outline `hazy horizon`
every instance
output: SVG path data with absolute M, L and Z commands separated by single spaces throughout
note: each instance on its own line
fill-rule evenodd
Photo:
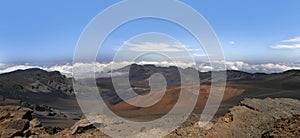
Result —
M 176 66 L 182 68 L 186 68 L 191 67 L 201 72 L 216 71 L 223 71 L 222 69 L 212 68 L 209 63 L 197 63 L 197 66 L 193 63 L 178 62 L 176 63 L 169 63 L 166 61 L 157 62 L 149 61 L 131 62 L 125 61 L 123 62 L 114 62 L 102 63 L 98 62 L 92 63 L 77 63 L 73 65 L 72 63 L 60 64 L 44 65 L 32 64 L 26 63 L 28 64 L 15 65 L 11 64 L 11 65 L 0 64 L 0 74 L 7 73 L 21 69 L 22 70 L 34 68 L 39 68 L 48 71 L 58 71 L 67 76 L 68 77 L 72 77 L 72 69 L 75 65 L 75 67 L 87 67 L 85 66 L 94 67 L 95 64 L 95 74 L 101 76 L 109 76 L 111 71 L 118 74 L 121 72 L 114 72 L 114 71 L 133 64 L 144 65 L 154 65 L 160 67 L 165 67 Z M 275 73 L 280 73 L 286 71 L 295 69 L 300 71 L 300 64 L 292 64 L 288 66 L 280 64 L 274 64 L 270 63 L 262 64 L 250 64 L 243 62 L 239 61 L 235 62 L 225 61 L 221 61 L 216 64 L 222 65 L 225 64 L 227 70 L 234 70 L 246 72 L 251 73 L 268 73 L 266 74 Z
M 262 72 L 271 73 L 300 68 L 300 20 L 299 16 L 300 10 L 298 6 L 300 2 L 296 0 L 287 2 L 259 1 L 257 0 L 245 2 L 235 0 L 225 1 L 194 1 L 182 0 L 200 13 L 210 24 L 218 37 L 222 47 L 228 69 L 250 72 Z M 63 1 L 54 0 L 42 2 L 34 0 L 16 2 L 4 1 L 0 2 L 0 17 L 2 17 L 0 24 L 0 72 L 14 68 L 20 67 L 20 69 L 35 66 L 46 68 L 55 68 L 62 72 L 62 66 L 71 65 L 77 42 L 82 32 L 91 19 L 110 5 L 119 2 L 118 0 L 108 1 L 93 1 L 85 2 Z M 158 51 L 155 47 L 166 53 L 176 54 L 181 49 L 171 41 L 161 40 L 159 42 L 143 41 L 128 41 L 138 34 L 149 32 L 162 32 L 171 36 L 180 42 L 181 46 L 185 48 L 196 61 L 207 69 L 208 58 L 202 47 L 189 32 L 182 28 L 178 25 L 164 20 L 152 18 L 144 18 L 141 20 L 134 20 L 122 25 L 109 35 L 99 50 L 97 61 L 103 64 L 109 64 L 119 49 L 123 46 L 125 56 L 130 56 L 133 52 Z M 200 70 L 204 68 L 199 67 Z

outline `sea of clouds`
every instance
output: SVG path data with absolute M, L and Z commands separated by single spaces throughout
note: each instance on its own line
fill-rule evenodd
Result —
M 109 77 L 113 75 L 122 75 L 126 73 L 122 72 L 118 72 L 114 71 L 120 69 L 129 65 L 133 64 L 133 62 L 122 61 L 124 62 L 117 62 L 101 63 L 97 62 L 91 63 L 78 63 L 72 64 L 68 63 L 63 65 L 59 65 L 45 66 L 25 64 L 23 65 L 12 65 L 0 64 L 0 74 L 5 73 L 11 72 L 17 70 L 23 70 L 31 68 L 39 68 L 48 71 L 58 71 L 67 76 L 68 77 L 72 77 L 72 71 L 73 67 L 95 67 L 95 73 L 97 77 Z M 227 70 L 237 70 L 252 73 L 258 72 L 263 73 L 274 73 L 281 72 L 293 69 L 300 69 L 300 64 L 292 64 L 288 65 L 282 64 L 267 63 L 263 64 L 250 64 L 245 62 L 239 61 L 212 61 L 216 65 L 226 65 Z M 216 68 L 211 67 L 209 63 L 200 63 L 195 66 L 195 63 L 181 62 L 176 62 L 176 63 L 164 61 L 158 62 L 142 61 L 135 63 L 140 65 L 146 65 L 150 64 L 162 67 L 176 66 L 178 67 L 185 68 L 192 67 L 202 72 L 221 70 L 220 68 Z

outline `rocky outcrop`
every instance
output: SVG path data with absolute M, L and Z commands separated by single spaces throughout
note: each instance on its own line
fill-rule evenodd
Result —
M 64 137 L 60 135 L 56 136 L 53 134 L 55 134 L 62 130 L 63 129 L 57 128 L 44 128 L 41 123 L 38 119 L 32 117 L 33 110 L 29 108 L 18 106 L 0 106 L 0 136 L 1 138 L 22 137 L 29 137 L 33 138 L 38 137 L 36 138 L 45 137 Z M 49 131 L 53 132 L 55 133 L 49 133 L 51 132 Z
M 50 117 L 58 119 L 62 118 L 63 119 L 67 118 L 67 116 L 58 110 L 53 109 L 53 108 L 46 105 L 39 105 L 33 104 L 19 100 L 15 100 L 6 98 L 2 96 L 0 96 L 0 106 L 6 107 L 4 106 L 11 107 L 24 107 L 24 109 L 27 108 L 31 110 L 32 110 L 34 116 L 44 117 Z M 1 99 L 2 97 L 2 101 Z
M 230 108 L 230 113 L 229 113 L 224 117 L 219 120 L 213 127 L 215 128 L 217 133 L 221 136 L 226 137 L 261 137 L 263 133 L 264 133 L 272 127 L 274 121 L 273 118 L 257 111 L 252 110 L 244 106 L 238 106 L 231 109 Z
M 78 121 L 78 122 L 73 125 L 75 126 L 72 126 L 70 130 L 71 130 L 71 134 L 73 135 L 77 133 L 81 133 L 87 131 L 85 130 L 93 129 L 95 128 L 93 124 L 94 123 L 91 123 L 88 119 L 84 118 Z
M 267 134 L 271 134 L 275 131 L 274 127 L 278 126 L 278 120 L 289 120 L 294 117 L 300 115 L 300 101 L 292 99 L 285 98 L 275 99 L 268 98 L 266 99 L 246 99 L 242 101 L 240 106 L 233 107 L 225 117 L 219 119 L 217 123 L 213 127 L 220 136 L 225 137 L 261 137 Z M 298 132 L 300 131 L 300 127 L 295 127 L 294 133 L 298 137 L 300 136 Z M 287 126 L 292 125 L 290 121 L 283 121 L 286 123 L 282 126 Z M 277 128 L 281 131 L 283 131 L 282 128 Z M 300 118 L 296 118 L 291 120 L 296 120 Z M 285 138 L 289 135 L 284 135 Z
M 299 137 L 300 135 L 300 117 L 299 115 L 295 115 L 295 116 L 288 118 L 280 119 L 275 122 L 275 124 L 272 129 L 268 132 L 262 135 L 264 136 L 261 137 L 265 138 L 274 137 L 272 138 L 279 137 Z
M 240 105 L 232 108 L 229 111 L 225 116 L 211 122 L 204 127 L 200 128 L 195 121 L 188 123 L 189 125 L 184 126 L 176 130 L 172 133 L 165 137 L 168 138 L 179 138 L 183 137 L 196 138 L 219 138 L 242 137 L 246 138 L 277 137 L 300 137 L 300 101 L 292 99 L 284 98 L 271 99 L 270 97 L 265 99 L 246 99 L 242 101 Z M 189 122 L 190 118 L 187 122 Z
M 31 128 L 36 128 L 40 126 L 38 122 L 38 120 L 32 120 L 31 112 L 32 113 L 33 112 L 32 110 L 28 108 L 24 108 L 19 106 L 0 106 L 0 137 L 6 138 L 7 137 L 16 137 L 18 136 L 23 137 L 27 137 L 31 135 L 32 135 L 33 132 L 32 132 Z
M 296 115 L 300 114 L 300 101 L 298 100 L 286 98 L 277 98 L 275 99 L 267 98 L 265 99 L 246 99 L 242 101 L 241 102 L 241 106 L 244 106 L 255 111 L 257 111 L 267 116 L 270 116 L 276 119 L 286 118 L 291 117 L 294 115 Z

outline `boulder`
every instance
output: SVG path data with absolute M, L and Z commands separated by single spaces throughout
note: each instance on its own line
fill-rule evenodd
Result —
M 42 127 L 42 124 L 41 123 L 38 119 L 34 118 L 36 119 L 32 119 L 30 122 L 30 127 L 33 128 Z
M 32 120 L 32 115 L 31 117 L 32 110 L 28 108 L 17 106 L 0 106 L 0 136 L 1 138 L 12 137 L 28 137 L 32 134 L 30 129 L 31 125 L 36 126 L 38 126 L 37 120 Z
M 18 120 L 11 119 L 7 119 L 0 123 L 0 129 L 1 127 L 0 132 L 0 137 L 9 137 L 24 136 L 23 132 L 29 128 L 29 121 L 24 119 L 16 119 Z
M 3 114 L 0 117 L 4 117 L 3 115 L 5 115 L 9 114 L 9 116 L 6 116 L 6 118 L 11 118 L 24 119 L 31 120 L 32 118 L 31 113 L 33 113 L 33 111 L 32 110 L 28 108 L 24 108 L 19 106 L 0 106 L 0 113 Z
M 93 124 L 94 123 L 91 123 L 88 119 L 84 118 L 80 120 L 71 127 L 71 131 L 72 135 L 76 134 L 77 133 L 81 133 L 87 130 L 95 128 Z

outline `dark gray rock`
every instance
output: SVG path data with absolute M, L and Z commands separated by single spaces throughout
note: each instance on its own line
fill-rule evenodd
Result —
M 270 131 L 271 131 L 275 124 L 276 120 L 288 118 L 292 117 L 296 115 L 300 115 L 300 101 L 292 99 L 284 98 L 277 98 L 275 99 L 268 98 L 264 99 L 246 99 L 242 101 L 240 106 L 236 106 L 231 109 L 224 117 L 220 118 L 218 122 L 214 126 L 218 134 L 223 137 L 261 137 Z M 290 122 L 285 122 L 288 123 Z
M 298 100 L 286 98 L 277 98 L 275 99 L 267 98 L 263 100 L 259 99 L 246 99 L 242 101 L 241 100 L 241 105 L 245 106 L 249 108 L 257 111 L 262 113 L 266 115 L 269 115 L 275 118 L 276 119 L 291 117 L 294 115 L 296 115 L 300 114 L 300 101 Z

